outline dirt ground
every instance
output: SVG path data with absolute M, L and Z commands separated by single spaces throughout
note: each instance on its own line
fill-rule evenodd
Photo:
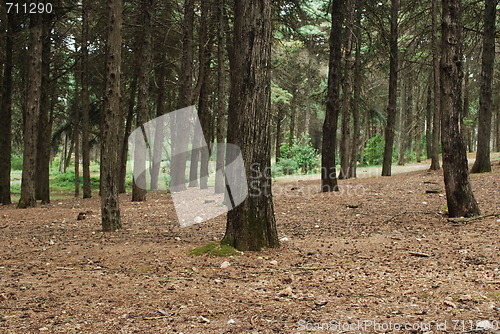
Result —
M 100 233 L 99 198 L 58 200 L 49 205 L 29 210 L 17 210 L 14 206 L 0 207 L 0 333 L 367 333 L 478 333 L 488 328 L 488 333 L 500 333 L 500 216 L 458 224 L 447 220 L 442 172 L 417 171 L 388 178 L 377 177 L 340 181 L 342 192 L 334 194 L 319 194 L 319 181 L 311 180 L 274 183 L 276 218 L 282 244 L 280 248 L 225 258 L 187 255 L 189 250 L 222 238 L 225 228 L 225 216 L 186 228 L 179 228 L 169 194 L 150 193 L 146 203 L 130 203 L 130 195 L 122 196 L 121 203 L 124 230 L 110 234 Z M 492 173 L 471 176 L 474 190 L 483 214 L 500 213 L 500 167 L 496 166 Z M 79 212 L 86 212 L 86 220 L 76 220 Z

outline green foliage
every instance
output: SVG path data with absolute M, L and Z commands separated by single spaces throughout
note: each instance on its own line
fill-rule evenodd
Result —
M 75 179 L 75 171 L 72 169 L 65 172 L 67 173 L 57 173 L 52 177 L 50 181 L 51 185 L 51 188 L 55 188 L 59 189 L 68 190 L 74 189 Z M 99 187 L 99 178 L 90 176 L 91 188 L 98 189 Z M 83 183 L 83 177 L 84 176 L 80 175 L 80 185 L 84 184 Z
M 369 139 L 366 146 L 365 150 L 364 161 L 367 165 L 381 165 L 383 162 L 383 158 L 385 142 L 381 134 L 377 134 L 376 136 Z
M 210 256 L 223 257 L 227 256 L 240 255 L 241 253 L 232 247 L 228 245 L 222 244 L 219 242 L 212 242 L 208 244 L 200 247 L 198 247 L 193 249 L 189 251 L 190 255 L 200 256 L 206 254 Z
M 319 155 L 316 149 L 314 149 L 311 143 L 311 139 L 306 134 L 302 134 L 300 138 L 293 138 L 292 145 L 290 148 L 289 139 L 289 132 L 287 132 L 286 140 L 280 147 L 280 152 L 281 158 L 278 163 L 285 175 L 290 175 L 299 170 L 303 173 L 310 173 L 315 171 L 319 166 Z
M 22 156 L 18 156 L 16 155 L 11 157 L 11 170 L 17 171 L 21 171 L 22 170 L 23 160 Z

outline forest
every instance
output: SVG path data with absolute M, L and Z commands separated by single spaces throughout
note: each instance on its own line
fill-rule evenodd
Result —
M 421 333 L 500 332 L 500 82 L 498 0 L 249 0 L 46 0 L 0 1 L 0 329 L 15 333 L 39 332 L 208 333 L 396 332 Z

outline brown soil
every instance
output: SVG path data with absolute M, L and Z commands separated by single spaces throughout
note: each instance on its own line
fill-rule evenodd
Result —
M 281 238 L 287 238 L 278 249 L 253 252 L 230 258 L 199 257 L 188 255 L 188 250 L 222 238 L 225 227 L 225 217 L 182 229 L 178 225 L 169 195 L 160 193 L 149 194 L 147 203 L 131 203 L 129 194 L 121 198 L 124 231 L 110 234 L 100 233 L 99 198 L 88 200 L 76 199 L 55 201 L 48 206 L 27 210 L 17 210 L 14 206 L 0 207 L 0 333 L 303 333 L 313 329 L 318 333 L 339 332 L 362 333 L 447 333 L 478 332 L 477 323 L 486 319 L 500 333 L 500 216 L 459 224 L 450 223 L 445 215 L 446 205 L 445 193 L 425 193 L 444 188 L 440 172 L 417 171 L 388 178 L 380 177 L 341 181 L 341 194 L 320 194 L 318 181 L 298 181 L 275 184 L 276 217 Z M 500 168 L 496 166 L 493 173 L 471 176 L 476 197 L 484 214 L 500 213 Z M 396 324 L 410 324 L 414 329 L 397 329 Z M 85 220 L 76 220 L 79 212 L 87 212 Z M 220 268 L 223 261 L 229 261 L 230 267 Z

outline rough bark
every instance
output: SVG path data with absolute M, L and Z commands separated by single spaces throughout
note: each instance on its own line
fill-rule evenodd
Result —
M 389 87 L 389 98 L 387 110 L 387 123 L 385 129 L 385 144 L 383 161 L 382 176 L 391 176 L 392 164 L 392 159 L 394 143 L 395 129 L 396 117 L 398 72 L 398 17 L 399 7 L 398 0 L 391 0 L 391 16 L 390 20 L 391 22 L 390 45 L 390 64 Z
M 0 133 L 3 133 L 0 137 L 0 203 L 6 205 L 11 203 L 10 183 L 11 163 L 12 127 L 12 103 L 13 55 L 14 43 L 11 16 L 6 15 L 5 29 L 6 28 L 4 45 L 5 50 L 3 74 L 0 109 Z
M 235 0 L 234 46 L 239 46 L 231 56 L 231 91 L 230 95 L 228 141 L 240 147 L 245 163 L 249 195 L 240 205 L 228 212 L 226 233 L 222 242 L 231 245 L 240 250 L 260 250 L 264 248 L 275 247 L 279 245 L 274 214 L 271 187 L 270 164 L 270 153 L 271 149 L 270 134 L 270 103 L 272 24 L 271 16 L 272 12 L 271 0 L 248 1 L 244 0 Z M 227 150 L 227 162 L 232 162 L 235 158 L 233 150 Z
M 89 133 L 90 120 L 89 119 L 90 102 L 89 87 L 89 53 L 88 49 L 89 41 L 89 20 L 88 16 L 89 8 L 89 0 L 82 0 L 82 59 L 81 66 L 82 70 L 81 74 L 82 90 L 81 94 L 82 100 L 82 144 L 83 190 L 83 198 L 92 198 L 92 193 L 90 179 L 90 156 Z
M 157 127 L 155 130 L 155 135 L 153 151 L 154 161 L 155 163 L 151 166 L 150 170 L 151 180 L 151 190 L 156 190 L 158 189 L 161 160 L 162 152 L 163 154 L 164 128 L 164 124 L 161 124 L 161 122 L 157 121 Z M 157 88 L 156 111 L 156 118 L 160 117 L 165 114 L 165 94 L 166 86 L 165 88 L 166 73 L 165 62 L 163 58 L 160 61 L 159 67 L 156 72 L 157 78 L 158 90 Z
M 432 48 L 433 76 L 434 81 L 433 85 L 434 89 L 434 101 L 433 116 L 432 139 L 431 162 L 430 170 L 440 170 L 439 151 L 439 146 L 441 134 L 440 131 L 441 118 L 440 103 L 440 90 L 439 86 L 440 80 L 439 76 L 440 72 L 439 65 L 438 30 L 438 0 L 432 0 L 432 36 L 431 40 Z
M 141 46 L 139 52 L 141 61 L 139 69 L 138 84 L 137 128 L 141 128 L 148 121 L 149 109 L 148 103 L 149 97 L 149 91 L 152 57 L 152 17 L 154 10 L 154 0 L 147 0 L 142 6 L 142 13 Z M 140 170 L 144 171 L 139 174 L 135 171 L 132 189 L 132 202 L 141 202 L 146 200 L 146 150 L 134 150 L 134 171 Z M 137 186 L 137 183 L 143 187 Z
M 119 193 L 126 193 L 126 177 L 127 171 L 128 149 L 128 140 L 132 130 L 132 125 L 134 118 L 134 111 L 136 99 L 137 91 L 137 78 L 139 74 L 135 73 L 132 79 L 129 90 L 129 94 L 127 112 L 125 124 L 124 134 L 121 145 L 120 152 L 119 183 Z
M 466 67 L 465 74 L 464 84 L 463 115 L 465 121 L 470 117 L 470 73 L 468 67 L 469 63 L 466 59 L 465 69 Z M 469 152 L 472 153 L 471 136 L 472 135 L 471 130 L 470 124 L 465 124 L 464 134 L 468 149 Z
M 104 95 L 104 106 L 102 122 L 101 171 L 101 210 L 102 228 L 104 232 L 110 232 L 118 230 L 122 228 L 120 217 L 120 213 L 118 193 L 119 148 L 120 108 L 121 70 L 122 19 L 122 9 L 123 4 L 121 0 L 109 0 L 108 3 L 109 8 L 107 50 L 105 94 Z
M 36 206 L 35 194 L 36 160 L 37 138 L 38 121 L 40 112 L 41 89 L 42 75 L 42 33 L 43 31 L 41 15 L 32 14 L 30 18 L 29 46 L 28 81 L 26 103 L 23 114 L 23 139 L 24 143 L 23 156 L 23 166 L 21 192 L 21 197 L 17 208 L 27 208 Z
M 479 215 L 480 211 L 471 188 L 468 171 L 468 162 L 463 130 L 462 91 L 463 67 L 462 39 L 461 0 L 442 0 L 443 11 L 442 16 L 442 48 L 440 69 L 442 125 L 443 167 L 449 217 L 470 217 Z
M 322 187 L 322 192 L 330 192 L 339 190 L 336 174 L 336 146 L 337 136 L 338 118 L 340 110 L 340 72 L 342 56 L 341 51 L 341 34 L 343 19 L 342 0 L 332 0 L 332 24 L 329 45 L 330 49 L 329 64 L 328 85 L 325 118 L 323 126 L 322 155 L 322 169 L 321 173 Z
M 432 135 L 431 137 L 432 129 L 432 84 L 431 86 L 432 75 L 427 85 L 426 111 L 425 127 L 426 145 L 426 156 L 428 160 L 431 156 L 432 148 Z
M 491 148 L 490 144 L 491 138 L 491 128 L 493 101 L 492 89 L 493 83 L 494 62 L 495 58 L 495 36 L 496 0 L 485 0 L 484 25 L 482 59 L 481 84 L 480 89 L 480 106 L 478 116 L 478 130 L 477 151 L 476 160 L 471 170 L 472 173 L 478 173 L 491 172 L 490 152 Z

